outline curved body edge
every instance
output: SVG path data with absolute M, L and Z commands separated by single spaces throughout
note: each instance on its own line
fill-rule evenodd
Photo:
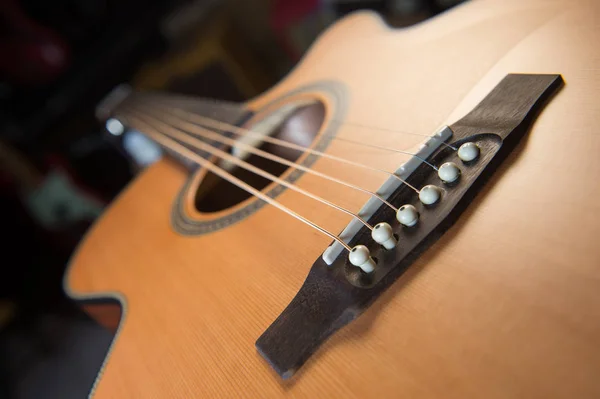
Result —
M 256 110 L 291 91 L 315 81 L 337 80 L 349 88 L 346 121 L 424 134 L 464 117 L 507 73 L 561 73 L 566 85 L 539 115 L 528 134 L 448 232 L 428 250 L 365 313 L 331 337 L 290 380 L 283 382 L 255 350 L 254 342 L 290 302 L 330 240 L 274 208 L 267 205 L 240 222 L 213 233 L 195 237 L 178 235 L 171 227 L 170 210 L 188 175 L 173 162 L 165 159 L 147 169 L 114 202 L 85 237 L 71 261 L 64 282 L 66 292 L 75 299 L 117 297 L 125 307 L 121 323 L 93 393 L 96 398 L 177 397 L 276 397 L 537 398 L 600 397 L 598 336 L 600 332 L 600 248 L 597 244 L 600 225 L 595 213 L 600 186 L 594 184 L 600 171 L 599 145 L 598 80 L 600 3 L 589 1 L 472 1 L 425 24 L 398 32 L 386 28 L 368 14 L 355 16 L 325 34 L 294 71 L 274 88 L 247 104 Z M 288 189 L 277 199 L 336 233 L 347 225 L 348 219 Z M 298 185 L 351 209 L 359 209 L 368 199 L 304 173 Z M 341 127 L 337 133 L 399 148 L 417 147 L 420 137 Z M 349 170 L 319 158 L 313 166 L 321 172 L 349 180 L 375 190 L 386 178 L 364 170 Z M 339 155 L 351 152 L 355 160 L 394 170 L 404 159 L 333 142 L 326 151 Z

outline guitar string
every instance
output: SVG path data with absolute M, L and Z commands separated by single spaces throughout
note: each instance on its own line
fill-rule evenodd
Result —
M 215 121 L 214 125 L 226 126 L 225 130 L 228 130 L 239 136 L 249 135 L 252 137 L 257 137 L 263 141 L 280 146 L 312 154 L 339 162 L 374 171 L 385 174 L 401 182 L 418 194 L 421 192 L 418 189 L 394 173 L 344 158 L 325 153 L 321 151 L 315 150 L 309 147 L 299 145 L 283 140 L 278 139 L 255 132 L 248 129 L 239 128 L 239 127 L 221 122 Z M 225 135 L 221 132 L 214 132 L 218 134 Z M 165 114 L 160 109 L 156 111 Z M 198 127 L 203 127 L 200 123 Z M 193 123 L 189 121 L 186 123 Z
M 390 208 L 396 213 L 399 209 L 393 205 L 380 195 L 376 193 L 353 184 L 326 174 L 315 170 L 300 164 L 259 149 L 249 144 L 234 140 L 225 136 L 212 131 L 206 128 L 184 122 L 179 125 L 178 129 L 210 140 L 214 140 L 232 147 L 236 146 L 244 148 L 249 152 L 258 156 L 302 171 L 348 187 L 372 196 Z M 173 120 L 171 116 L 166 116 L 167 120 Z M 176 125 L 169 123 L 170 126 L 176 127 Z
M 315 200 L 327 205 L 356 219 L 372 231 L 374 227 L 361 217 L 353 212 L 343 207 L 333 203 L 315 194 L 309 192 L 292 183 L 288 182 L 234 156 L 200 140 L 185 134 L 182 130 L 170 126 L 162 122 L 155 118 L 151 118 L 156 122 L 164 126 L 161 130 L 166 135 L 174 139 L 188 143 L 196 149 L 207 152 L 222 159 L 233 163 L 251 172 L 261 176 L 273 182 L 277 183 Z M 131 116 L 126 115 L 125 118 L 132 122 L 132 126 L 136 126 L 135 120 L 148 122 L 149 117 L 138 111 L 132 111 L 136 116 Z
M 398 134 L 410 135 L 431 138 L 435 137 L 435 135 L 430 135 L 410 132 L 395 130 L 394 129 L 377 126 L 371 126 L 355 122 L 332 119 L 331 121 L 339 124 L 343 126 L 349 126 L 358 128 L 366 130 L 371 130 L 389 133 Z M 455 151 L 459 150 L 450 144 L 442 141 L 440 144 Z
M 160 132 L 149 124 L 142 121 L 141 124 L 147 127 L 141 130 L 150 138 L 163 146 L 180 155 L 194 162 L 249 193 L 269 204 L 283 211 L 289 215 L 313 228 L 337 242 L 350 252 L 353 249 L 339 237 L 331 232 L 306 218 L 300 215 L 284 205 L 265 194 L 231 174 L 187 148 L 165 134 Z
M 336 123 L 340 126 L 349 126 L 372 131 L 376 131 L 395 134 L 408 135 L 430 138 L 435 137 L 435 134 L 433 135 L 411 132 L 378 126 L 368 125 L 361 123 L 351 121 L 335 119 L 330 119 L 330 122 Z M 193 98 L 175 97 L 167 96 L 152 92 L 141 93 L 137 92 L 135 96 L 142 97 L 147 97 L 147 98 L 157 102 L 184 103 L 198 103 L 199 101 Z M 440 144 L 457 152 L 458 149 L 450 144 L 443 142 Z M 327 135 L 339 140 L 344 139 L 334 135 Z M 353 141 L 357 144 L 364 145 L 365 143 Z M 386 151 L 391 149 L 384 147 Z
M 193 121 L 203 125 L 207 125 L 212 128 L 224 131 L 230 131 L 236 129 L 244 130 L 246 136 L 251 130 L 243 128 L 223 122 L 204 116 L 178 108 L 166 107 L 167 109 L 154 105 L 154 108 L 163 113 L 170 111 L 173 114 L 179 114 L 179 117 L 188 121 Z M 437 167 L 415 153 L 403 150 L 383 146 L 349 139 L 335 135 L 327 134 L 323 136 L 339 141 L 346 142 L 355 145 L 370 148 L 413 156 L 417 158 L 424 163 L 436 171 L 438 171 Z M 265 135 L 256 132 L 252 132 L 253 134 L 263 136 Z M 185 113 L 185 117 L 181 115 Z

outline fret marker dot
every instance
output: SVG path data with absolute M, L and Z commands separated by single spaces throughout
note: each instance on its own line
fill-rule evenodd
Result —
M 391 227 L 388 223 L 383 222 L 376 225 L 372 231 L 372 236 L 373 240 L 384 247 L 384 248 L 389 250 L 394 248 L 398 243 L 394 235 L 393 231 Z
M 412 227 L 417 223 L 419 218 L 419 214 L 417 210 L 413 205 L 408 204 L 400 207 L 397 212 L 396 215 L 397 220 L 402 224 L 408 227 Z
M 439 167 L 438 171 L 438 175 L 443 182 L 448 183 L 452 183 L 456 181 L 460 176 L 461 172 L 457 165 L 452 162 L 446 162 Z
M 419 194 L 419 198 L 422 203 L 426 205 L 432 205 L 436 203 L 440 199 L 441 195 L 441 189 L 434 185 L 426 185 L 421 189 Z
M 472 142 L 468 142 L 460 146 L 457 153 L 459 158 L 464 162 L 470 162 L 478 158 L 480 153 L 480 149 L 477 144 Z

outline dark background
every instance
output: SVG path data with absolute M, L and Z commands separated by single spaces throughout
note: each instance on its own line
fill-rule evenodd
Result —
M 86 398 L 114 334 L 90 319 L 62 290 L 62 279 L 69 258 L 88 227 L 125 185 L 148 163 L 124 149 L 94 116 L 95 105 L 119 83 L 129 82 L 134 89 L 158 89 L 239 102 L 256 95 L 278 81 L 293 66 L 323 29 L 352 10 L 369 8 L 380 12 L 390 25 L 399 27 L 414 24 L 457 4 L 458 0 L 333 1 L 315 0 L 158 0 L 1 0 L 0 5 L 0 218 L 2 229 L 0 272 L 0 398 Z

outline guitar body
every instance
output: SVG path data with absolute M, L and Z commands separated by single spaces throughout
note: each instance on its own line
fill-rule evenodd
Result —
M 125 190 L 90 231 L 71 262 L 64 284 L 69 295 L 80 300 L 111 298 L 120 300 L 124 310 L 118 331 L 93 391 L 94 398 L 237 397 L 272 397 L 533 398 L 600 398 L 600 244 L 599 197 L 600 151 L 600 73 L 600 3 L 592 1 L 479 1 L 469 3 L 430 21 L 405 30 L 391 30 L 373 13 L 359 13 L 346 18 L 324 33 L 303 60 L 278 86 L 244 105 L 260 119 L 268 104 L 314 82 L 334 81 L 344 86 L 345 120 L 402 131 L 433 134 L 439 126 L 452 123 L 468 113 L 508 73 L 561 73 L 566 83 L 537 118 L 529 132 L 454 225 L 357 319 L 333 335 L 290 380 L 282 380 L 256 350 L 255 342 L 296 295 L 309 270 L 332 240 L 272 206 L 265 206 L 240 221 L 208 234 L 183 235 L 173 229 L 171 207 L 189 178 L 188 170 L 168 158 L 150 167 Z M 350 219 L 289 189 L 277 197 L 278 201 L 333 232 L 341 231 Z M 390 171 L 408 158 L 333 140 L 325 151 Z M 358 210 L 369 197 L 305 173 L 296 184 L 350 209 Z M 386 178 L 373 171 L 346 167 L 321 157 L 311 167 L 375 191 Z M 394 148 L 417 148 L 423 136 L 377 133 L 342 124 L 336 134 Z M 193 194 L 182 197 L 191 218 L 214 218 L 195 210 Z M 205 175 L 201 169 L 192 177 L 190 194 Z M 325 127 L 333 114 L 332 105 L 325 100 Z M 240 209 L 245 203 L 217 212 L 222 216 Z

